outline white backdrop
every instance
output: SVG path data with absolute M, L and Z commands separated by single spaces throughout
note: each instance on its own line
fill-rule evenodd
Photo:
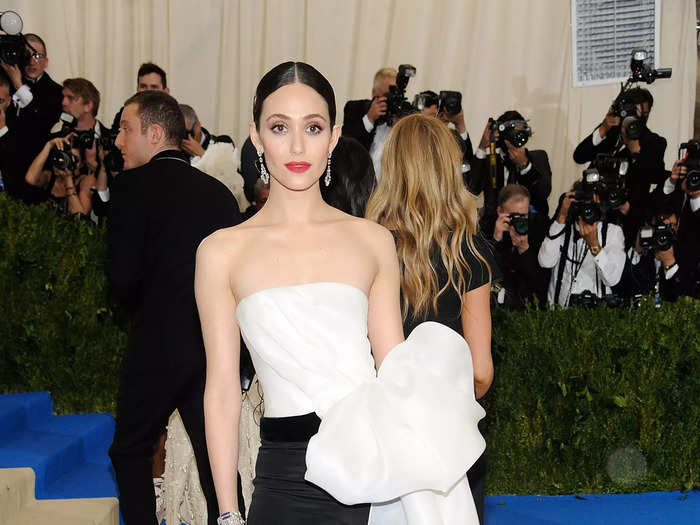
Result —
M 109 125 L 122 102 L 135 91 L 137 66 L 150 59 L 166 69 L 172 95 L 196 109 L 204 125 L 214 132 L 231 134 L 238 145 L 246 138 L 255 86 L 264 72 L 284 60 L 308 61 L 326 75 L 335 89 L 340 120 L 345 100 L 369 97 L 374 71 L 383 66 L 412 63 L 419 71 L 408 87 L 409 98 L 423 89 L 462 91 L 466 122 L 474 143 L 478 141 L 487 118 L 517 108 L 530 120 L 535 133 L 529 147 L 547 149 L 553 171 L 552 204 L 582 171 L 572 160 L 573 148 L 601 119 L 620 86 L 572 87 L 570 0 L 197 0 L 3 0 L 1 9 L 15 9 L 24 18 L 25 32 L 36 32 L 47 41 L 50 75 L 59 82 L 68 77 L 83 76 L 93 81 L 102 94 L 101 119 Z M 691 0 L 663 0 L 661 18 L 661 67 L 673 67 L 673 79 L 657 81 L 650 87 L 656 101 L 648 126 L 668 139 L 667 169 L 676 157 L 678 144 L 692 136 L 696 81 L 695 2 Z

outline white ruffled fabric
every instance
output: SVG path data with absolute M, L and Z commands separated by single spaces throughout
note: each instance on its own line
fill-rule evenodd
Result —
M 450 525 L 479 524 L 476 511 L 465 474 L 486 447 L 476 425 L 486 412 L 475 400 L 471 355 L 465 339 L 451 329 L 434 322 L 419 324 L 406 341 L 391 349 L 377 374 L 374 369 L 367 337 L 367 296 L 360 290 L 348 284 L 328 282 L 270 288 L 254 293 L 238 303 L 237 318 L 264 391 L 266 417 L 280 417 L 315 412 L 323 419 L 318 433 L 308 442 L 306 479 L 327 491 L 344 504 L 371 503 L 370 525 Z

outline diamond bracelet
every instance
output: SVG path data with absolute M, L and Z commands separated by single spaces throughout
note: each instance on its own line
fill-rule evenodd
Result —
M 217 525 L 245 525 L 245 521 L 242 516 L 240 512 L 236 511 L 232 512 L 226 512 L 220 515 L 217 519 Z

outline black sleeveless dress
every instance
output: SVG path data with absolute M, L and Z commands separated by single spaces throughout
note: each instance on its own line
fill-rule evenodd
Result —
M 450 287 L 438 297 L 437 314 L 430 309 L 424 317 L 416 317 L 413 311 L 409 308 L 408 316 L 404 322 L 404 333 L 407 337 L 417 325 L 425 321 L 434 321 L 447 326 L 463 335 L 461 320 L 461 298 L 454 288 Z M 471 276 L 466 291 L 470 291 L 500 278 L 500 271 L 497 266 L 491 247 L 485 239 L 479 234 L 474 236 L 473 240 L 476 251 L 486 260 L 491 270 L 491 278 L 489 274 L 489 269 L 468 247 L 467 242 L 463 243 L 462 252 L 471 271 Z M 470 469 L 467 474 L 472 493 L 479 517 L 479 521 L 483 524 L 485 468 L 485 458 L 483 454 Z M 438 289 L 442 288 L 448 280 L 447 271 L 439 257 L 435 256 L 432 260 L 438 275 Z M 467 280 L 468 275 L 464 274 Z

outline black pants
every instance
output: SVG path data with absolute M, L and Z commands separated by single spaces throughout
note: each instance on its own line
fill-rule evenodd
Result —
M 182 367 L 178 372 L 166 366 L 162 373 L 138 373 L 128 370 L 122 372 L 118 401 L 115 436 L 109 452 L 116 475 L 121 511 L 126 525 L 157 525 L 155 513 L 155 497 L 152 474 L 152 458 L 154 446 L 174 409 L 178 409 L 193 448 L 203 493 L 207 501 L 208 524 L 215 525 L 218 514 L 218 509 L 205 441 L 203 404 L 204 382 L 204 372 L 201 368 L 194 370 L 190 367 Z
M 315 413 L 305 415 L 280 418 L 261 418 L 261 444 L 256 465 L 256 475 L 248 525 L 366 525 L 368 520 L 370 504 L 348 506 L 342 504 L 320 488 L 303 479 L 306 469 L 306 449 L 310 438 L 317 432 L 320 421 Z

